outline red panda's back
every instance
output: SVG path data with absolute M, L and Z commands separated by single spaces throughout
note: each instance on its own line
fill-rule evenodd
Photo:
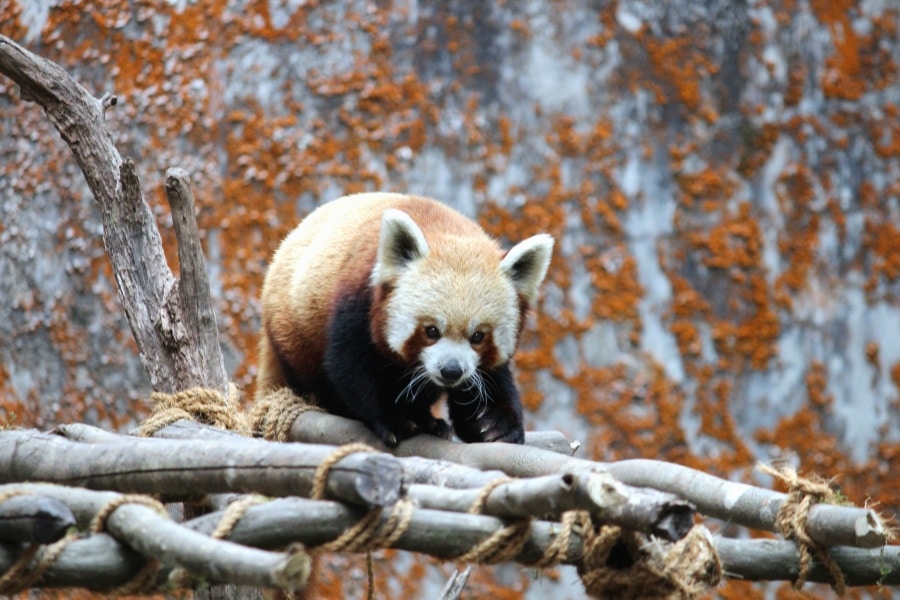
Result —
M 421 228 L 429 242 L 439 243 L 443 235 L 477 238 L 492 247 L 495 243 L 475 223 L 452 209 L 434 200 L 398 194 L 374 193 L 346 196 L 323 205 L 311 213 L 284 240 L 275 253 L 265 278 L 262 293 L 262 311 L 263 329 L 259 346 L 257 393 L 268 387 L 285 384 L 280 364 L 288 364 L 295 378 L 311 380 L 319 375 L 326 342 L 329 320 L 337 298 L 343 295 L 364 293 L 376 256 L 382 215 L 387 208 L 395 208 L 406 212 Z

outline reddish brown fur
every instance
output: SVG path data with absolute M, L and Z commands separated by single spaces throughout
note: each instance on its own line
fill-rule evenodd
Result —
M 471 256 L 481 257 L 485 264 L 494 264 L 503 255 L 500 247 L 474 222 L 437 201 L 394 194 L 367 194 L 349 198 L 351 211 L 346 201 L 339 208 L 327 203 L 309 215 L 281 245 L 274 256 L 263 287 L 263 325 L 259 351 L 257 394 L 263 393 L 267 388 L 282 386 L 287 383 L 282 366 L 287 365 L 299 379 L 312 380 L 319 376 L 328 333 L 329 319 L 337 299 L 344 294 L 369 293 L 369 279 L 375 260 L 382 216 L 387 207 L 405 211 L 422 229 L 430 246 L 439 253 L 445 235 L 455 236 L 455 241 L 466 241 Z M 384 354 L 391 352 L 383 336 L 385 314 L 384 303 L 389 296 L 390 289 L 373 289 L 371 314 L 373 341 Z M 314 266 L 303 262 L 310 254 L 319 259 Z

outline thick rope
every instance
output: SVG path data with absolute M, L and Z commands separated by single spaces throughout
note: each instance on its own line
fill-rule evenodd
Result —
M 841 569 L 830 555 L 827 548 L 810 537 L 807 528 L 808 513 L 813 504 L 821 502 L 832 504 L 836 504 L 836 494 L 826 482 L 800 477 L 796 470 L 786 465 L 774 467 L 759 463 L 758 470 L 776 478 L 788 487 L 788 497 L 782 504 L 776 519 L 776 527 L 784 537 L 795 541 L 800 555 L 798 576 L 793 583 L 793 587 L 798 590 L 805 584 L 814 558 L 823 564 L 833 579 L 832 587 L 839 596 L 844 596 L 846 592 L 846 582 Z
M 323 409 L 297 395 L 287 387 L 271 388 L 258 395 L 250 413 L 249 426 L 254 434 L 272 441 L 288 441 L 290 430 L 295 420 L 303 413 L 309 411 L 315 411 L 324 412 Z
M 359 453 L 368 453 L 377 452 L 373 447 L 363 443 L 358 442 L 344 445 L 339 447 L 327 457 L 317 468 L 314 474 L 312 488 L 310 494 L 310 498 L 314 500 L 319 500 L 324 498 L 327 479 L 331 469 L 341 460 L 350 454 Z
M 249 434 L 250 429 L 240 406 L 240 394 L 236 385 L 230 382 L 228 397 L 223 396 L 218 390 L 197 387 L 171 394 L 155 392 L 150 396 L 154 407 L 152 413 L 141 424 L 136 433 L 147 438 L 157 431 L 181 419 L 194 420 L 209 425 L 234 431 L 245 435 Z
M 531 518 L 517 520 L 517 521 L 496 531 L 461 555 L 455 558 L 456 561 L 484 564 L 496 564 L 509 561 L 519 554 L 531 535 Z M 505 477 L 493 480 L 483 487 L 468 512 L 472 514 L 482 514 L 489 496 L 497 487 L 513 480 Z
M 572 536 L 577 530 L 582 531 L 590 526 L 588 512 L 572 510 L 563 513 L 560 523 L 560 528 L 553 540 L 546 548 L 543 557 L 531 566 L 539 568 L 548 568 L 559 564 L 568 558 L 568 550 Z
M 127 504 L 135 504 L 145 506 L 153 509 L 162 515 L 169 517 L 168 513 L 163 504 L 157 500 L 149 497 L 135 494 L 122 494 L 112 499 L 103 505 L 91 521 L 88 529 L 93 533 L 102 533 L 106 528 L 106 521 L 113 512 L 120 507 Z
M 32 544 L 23 550 L 16 562 L 0 577 L 0 595 L 9 596 L 16 594 L 29 588 L 36 578 L 32 581 L 30 574 L 32 571 L 32 561 L 38 553 L 41 548 L 40 544 Z
M 591 597 L 617 599 L 655 598 L 677 600 L 697 598 L 719 582 L 722 576 L 722 566 L 711 537 L 705 528 L 697 525 L 682 539 L 674 543 L 650 540 L 636 532 L 622 530 L 618 527 L 605 525 L 599 528 L 589 525 L 583 530 L 583 555 L 577 569 L 586 591 Z
M 228 505 L 214 530 L 209 536 L 215 539 L 225 539 L 230 535 L 233 529 L 250 507 L 263 503 L 267 501 L 265 497 L 258 495 L 248 495 L 235 501 Z

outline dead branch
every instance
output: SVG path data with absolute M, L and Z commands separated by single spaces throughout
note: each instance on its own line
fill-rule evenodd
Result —
M 127 583 L 137 574 L 146 561 L 144 557 L 110 535 L 105 533 L 74 540 L 67 544 L 58 557 L 49 567 L 38 583 L 44 588 L 70 587 L 98 591 L 112 590 Z M 0 572 L 5 572 L 17 561 L 21 550 L 19 546 L 4 545 L 0 545 Z M 159 578 L 164 579 L 172 567 L 162 567 Z
M 601 473 L 578 472 L 515 480 L 496 486 L 483 502 L 483 514 L 507 518 L 539 517 L 557 520 L 567 511 L 582 510 L 590 512 L 600 522 L 655 535 L 663 539 L 674 541 L 683 538 L 693 525 L 694 511 L 691 505 L 673 495 L 648 489 L 626 486 Z M 413 485 L 408 488 L 408 496 L 421 507 L 458 512 L 468 512 L 479 497 L 481 490 L 452 490 L 424 485 Z
M 726 538 L 717 538 L 716 545 L 727 575 L 751 581 L 793 580 L 797 577 L 799 552 L 793 542 L 777 540 L 742 540 Z M 858 548 L 839 546 L 830 548 L 829 553 L 845 575 L 847 585 L 856 586 L 876 585 L 881 586 L 891 586 L 900 585 L 900 546 L 885 546 L 878 548 Z M 832 580 L 827 570 L 818 560 L 814 562 L 807 581 L 828 583 Z
M 155 559 L 167 565 L 185 568 L 192 575 L 209 582 L 221 582 L 291 590 L 300 588 L 304 585 L 309 572 L 308 558 L 300 553 L 286 553 L 266 551 L 212 538 L 175 523 L 152 508 L 141 504 L 125 503 L 109 513 L 104 522 L 105 529 L 113 536 L 146 557 Z M 0 491 L 9 492 L 18 491 L 50 497 L 71 507 L 82 523 L 94 518 L 109 502 L 120 500 L 121 495 L 113 492 L 102 492 L 44 484 L 23 484 L 0 487 Z M 105 550 L 121 554 L 121 549 L 106 543 Z M 134 565 L 135 561 L 130 556 L 121 556 L 121 560 Z M 112 567 L 113 572 L 129 570 Z M 100 564 L 116 562 L 108 558 Z M 103 574 L 96 578 L 104 581 Z
M 455 570 L 447 582 L 442 590 L 441 596 L 441 600 L 457 600 L 460 596 L 471 572 L 471 565 L 463 571 Z
M 212 441 L 180 441 L 133 438 L 130 444 L 90 444 L 74 443 L 56 436 L 28 430 L 9 430 L 0 434 L 0 483 L 40 481 L 133 493 L 158 494 L 183 498 L 188 494 L 198 497 L 208 493 L 235 492 L 255 492 L 273 496 L 308 495 L 311 491 L 314 474 L 320 463 L 334 451 L 335 447 L 294 444 L 257 444 L 249 453 L 245 445 Z M 402 480 L 402 467 L 395 457 L 381 453 L 356 453 L 341 459 L 328 474 L 326 496 L 358 505 L 371 507 L 391 505 L 399 499 Z
M 693 523 L 694 507 L 673 495 L 646 488 L 627 487 L 601 472 L 580 471 L 518 480 L 498 486 L 486 499 L 482 513 L 505 518 L 540 517 L 558 519 L 563 512 L 571 510 L 586 510 L 597 516 L 601 522 L 619 525 L 625 528 L 653 534 L 668 540 L 677 540 L 685 535 Z M 460 512 L 468 511 L 483 487 L 505 475 L 499 471 L 483 471 L 445 461 L 411 456 L 398 459 L 403 466 L 403 479 L 408 495 L 423 507 Z M 279 445 L 259 439 L 243 437 L 228 431 L 189 421 L 180 421 L 159 431 L 157 435 L 188 440 L 205 439 L 231 443 L 249 448 L 248 453 L 259 454 L 255 448 Z M 77 424 L 57 427 L 56 431 L 65 436 L 95 443 L 124 443 L 135 438 L 106 432 L 90 426 Z
M 459 444 L 428 436 L 416 436 L 400 443 L 393 451 L 397 456 L 418 456 L 446 460 L 478 469 L 499 470 L 512 477 L 532 477 L 570 471 L 590 470 L 609 473 L 622 483 L 639 487 L 647 487 L 675 494 L 695 505 L 700 513 L 756 529 L 776 531 L 775 520 L 782 503 L 786 498 L 785 494 L 726 480 L 676 464 L 653 460 L 631 460 L 612 463 L 594 462 L 534 448 L 499 443 L 485 444 Z M 879 547 L 886 543 L 886 529 L 876 511 L 871 509 L 818 504 L 809 511 L 808 532 L 814 540 L 827 546 L 840 545 L 863 547 Z M 320 443 L 335 442 L 329 431 L 333 430 L 342 434 L 358 433 L 365 428 L 362 424 L 330 414 L 310 411 L 299 416 L 291 430 L 291 439 Z
M 75 525 L 75 518 L 68 506 L 54 498 L 30 494 L 13 496 L 0 502 L 0 542 L 20 542 L 45 544 L 55 542 L 64 536 L 69 527 Z
M 724 480 L 700 471 L 661 461 L 637 459 L 603 464 L 618 480 L 637 486 L 647 485 L 676 494 L 693 502 L 703 514 L 757 529 L 776 531 L 775 519 L 787 495 L 741 483 Z M 807 531 L 814 540 L 826 546 L 851 546 L 869 548 L 884 546 L 887 539 L 887 529 L 876 510 L 863 508 L 817 504 L 810 509 L 807 524 Z
M 69 146 L 101 210 L 104 243 L 112 263 L 121 304 L 124 309 L 154 390 L 171 392 L 196 386 L 212 387 L 226 394 L 228 384 L 221 352 L 193 214 L 193 200 L 185 195 L 186 178 L 182 172 L 170 172 L 166 188 L 172 205 L 181 262 L 181 281 L 177 281 L 167 265 L 160 236 L 152 212 L 143 198 L 137 173 L 132 160 L 121 158 L 104 120 L 105 109 L 113 102 L 95 98 L 59 66 L 30 52 L 4 36 L 0 36 L 0 71 L 20 86 L 23 97 L 39 104 Z
M 333 502 L 291 498 L 284 498 L 251 507 L 233 529 L 228 539 L 234 543 L 261 548 L 279 548 L 300 540 L 310 546 L 319 545 L 335 538 L 356 522 L 364 512 Z M 133 551 L 107 534 L 94 534 L 89 537 L 71 542 L 49 569 L 41 583 L 43 587 L 84 587 L 90 589 L 105 590 L 126 583 L 144 563 Z M 397 541 L 394 547 L 446 558 L 457 556 L 505 523 L 493 517 L 415 509 L 409 528 Z M 749 579 L 790 579 L 797 572 L 797 555 L 794 543 L 765 540 L 734 540 L 719 538 L 716 543 L 726 571 L 733 577 Z M 830 550 L 852 585 L 895 585 L 900 583 L 900 547 L 891 546 L 876 550 L 836 548 Z M 7 486 L 45 494 L 51 490 L 71 506 L 81 522 L 88 520 L 102 503 L 116 494 L 37 484 L 27 484 L 20 486 Z M 528 563 L 538 559 L 554 537 L 559 524 L 535 521 L 530 539 L 516 560 Z M 214 513 L 189 521 L 184 527 L 207 535 L 216 527 L 222 514 Z M 581 542 L 577 535 L 572 538 L 564 563 L 576 562 L 581 556 Z M 18 555 L 7 547 L 0 546 L 0 570 L 6 570 Z M 116 518 L 131 519 L 135 517 L 126 511 L 119 517 L 120 510 L 114 513 L 108 525 L 110 532 L 118 534 L 114 524 Z M 827 581 L 827 572 L 815 566 L 810 577 L 810 581 Z M 169 573 L 170 567 L 162 567 L 161 580 Z

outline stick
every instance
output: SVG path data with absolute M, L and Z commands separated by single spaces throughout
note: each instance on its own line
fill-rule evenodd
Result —
M 245 547 L 235 543 L 211 538 L 174 523 L 167 517 L 144 505 L 127 503 L 118 507 L 106 517 L 105 528 L 114 537 L 145 556 L 154 558 L 166 564 L 185 567 L 193 574 L 211 582 L 222 582 L 294 590 L 303 586 L 309 573 L 308 557 L 296 552 L 280 553 Z M 72 507 L 82 523 L 94 517 L 108 502 L 120 499 L 122 495 L 112 492 L 101 492 L 44 484 L 23 484 L 0 487 L 0 492 L 18 491 L 51 497 Z M 119 562 L 107 567 L 115 573 L 129 573 L 128 566 L 120 564 L 125 561 L 133 568 L 141 563 L 132 556 L 122 555 L 119 561 L 102 560 L 101 563 Z M 100 542 L 105 551 L 123 554 L 118 547 L 114 551 L 108 542 Z M 63 560 L 69 550 L 68 545 L 59 560 Z
M 539 517 L 558 520 L 564 512 L 572 510 L 588 510 L 601 522 L 656 535 L 672 542 L 684 537 L 693 525 L 694 517 L 693 507 L 675 496 L 649 489 L 626 486 L 603 474 L 585 472 L 513 480 L 495 487 L 484 501 L 482 513 L 503 518 Z M 481 494 L 481 489 L 463 490 L 450 490 L 424 485 L 413 485 L 408 488 L 408 495 L 420 507 L 466 513 Z
M 227 394 L 228 380 L 219 343 L 218 328 L 209 286 L 195 213 L 194 197 L 189 184 L 188 175 L 183 169 L 171 168 L 166 171 L 166 195 L 170 205 L 177 244 L 180 275 L 177 284 L 177 301 L 165 302 L 165 308 L 172 312 L 162 312 L 173 321 L 169 326 L 162 328 L 162 332 L 174 336 L 171 340 L 173 349 L 179 356 L 174 362 L 178 380 L 192 385 L 217 389 L 221 394 Z
M 530 477 L 577 470 L 591 470 L 609 473 L 622 483 L 639 487 L 648 487 L 675 494 L 695 505 L 699 513 L 756 529 L 776 531 L 775 520 L 780 506 L 788 496 L 781 493 L 721 479 L 705 473 L 667 462 L 641 459 L 607 463 L 594 462 L 530 447 L 499 443 L 479 444 L 459 444 L 429 436 L 420 435 L 401 442 L 393 452 L 399 456 L 418 456 L 443 459 L 478 469 L 495 469 L 515 477 Z M 807 531 L 814 540 L 825 545 L 843 545 L 873 548 L 886 544 L 887 529 L 876 512 L 870 509 L 817 504 L 810 509 Z M 337 436 L 355 429 L 355 422 L 325 413 L 309 411 L 299 416 L 291 430 L 291 439 L 323 443 L 329 441 L 332 428 Z
M 727 575 L 751 581 L 780 580 L 793 580 L 797 577 L 799 553 L 794 542 L 776 540 L 741 540 L 725 538 L 716 538 L 715 543 Z M 832 547 L 829 552 L 845 575 L 847 585 L 854 586 L 876 585 L 883 586 L 900 585 L 900 546 L 887 546 L 871 549 L 844 547 Z M 827 570 L 819 561 L 814 561 L 807 580 L 813 582 L 830 583 L 831 579 Z
M 454 572 L 448 580 L 443 589 L 441 595 L 441 600 L 458 600 L 463 590 L 471 572 L 471 566 L 467 566 L 464 571 L 454 570 Z
M 68 506 L 56 499 L 43 496 L 29 494 L 14 496 L 0 502 L 0 541 L 48 544 L 61 539 L 69 528 L 75 524 L 75 518 Z
M 187 494 L 198 496 L 209 493 L 236 492 L 255 492 L 267 495 L 309 495 L 316 469 L 336 448 L 295 444 L 256 444 L 249 453 L 246 445 L 214 441 L 180 441 L 133 438 L 130 444 L 86 444 L 70 442 L 60 437 L 27 430 L 0 431 L 0 482 L 43 481 L 124 492 L 168 495 L 183 498 Z M 402 468 L 396 457 L 381 453 L 356 453 L 341 459 L 331 470 L 327 479 L 326 493 L 329 497 L 368 507 L 392 505 L 399 499 L 402 480 Z

